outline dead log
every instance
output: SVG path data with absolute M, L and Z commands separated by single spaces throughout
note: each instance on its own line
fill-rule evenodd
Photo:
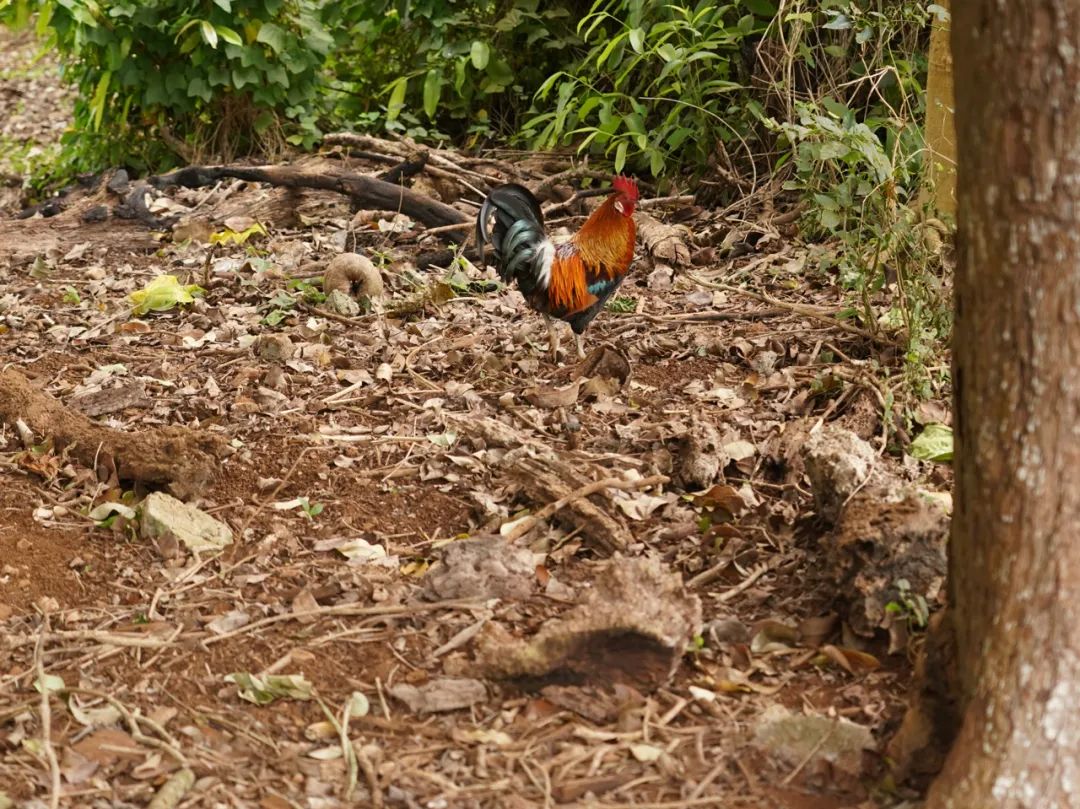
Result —
M 334 191 L 347 195 L 358 208 L 400 211 L 430 227 L 436 227 L 465 223 L 471 218 L 454 208 L 406 188 L 371 176 L 343 171 L 324 172 L 317 174 L 309 173 L 286 166 L 245 167 L 241 166 L 190 166 L 169 174 L 150 178 L 149 182 L 156 187 L 165 188 L 178 185 L 189 188 L 205 187 L 227 178 L 266 183 L 275 186 L 294 188 L 311 188 Z
M 51 438 L 56 449 L 66 449 L 69 455 L 89 467 L 112 464 L 120 480 L 150 483 L 178 483 L 185 494 L 193 493 L 213 479 L 217 464 L 215 458 L 220 442 L 215 436 L 178 426 L 169 426 L 132 432 L 113 429 L 94 422 L 81 413 L 72 410 L 35 386 L 17 370 L 10 368 L 0 372 L 0 420 L 14 426 L 21 422 L 39 435 Z
M 404 180 L 414 176 L 422 171 L 428 163 L 430 153 L 423 151 L 409 157 L 387 170 L 377 175 L 378 179 L 391 184 L 399 184 Z
M 690 231 L 684 226 L 675 226 L 664 223 L 640 211 L 634 216 L 638 229 L 638 234 L 648 253 L 654 260 L 654 262 L 677 266 L 686 266 L 690 264 L 691 256 L 686 240 Z

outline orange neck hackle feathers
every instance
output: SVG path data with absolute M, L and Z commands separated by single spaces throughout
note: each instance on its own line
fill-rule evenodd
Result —
M 612 187 L 613 192 L 589 218 L 573 240 L 585 262 L 602 270 L 602 274 L 610 278 L 625 272 L 632 258 L 636 228 L 632 217 L 638 198 L 638 187 L 633 179 L 619 175 L 613 178 Z

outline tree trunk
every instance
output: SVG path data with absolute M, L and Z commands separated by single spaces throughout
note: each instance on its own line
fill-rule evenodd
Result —
M 953 5 L 952 34 L 957 97 L 959 242 L 954 349 L 956 404 L 956 506 L 950 548 L 950 610 L 956 644 L 963 723 L 944 768 L 928 795 L 927 809 L 991 809 L 1019 807 L 1050 809 L 1080 806 L 1080 564 L 1080 94 L 1080 1 L 1034 0 L 1002 4 L 988 0 L 964 0 Z
M 954 120 L 954 81 L 952 57 L 950 47 L 950 20 L 941 20 L 934 14 L 932 21 L 926 94 L 926 117 L 924 133 L 927 150 L 927 177 L 931 183 L 928 192 L 929 200 L 939 213 L 956 215 L 956 136 Z M 940 0 L 938 4 L 949 12 L 949 0 Z

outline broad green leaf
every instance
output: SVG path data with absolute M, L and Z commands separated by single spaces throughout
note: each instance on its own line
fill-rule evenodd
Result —
M 659 176 L 663 173 L 665 156 L 659 149 L 654 149 L 650 155 L 650 170 L 652 174 Z
M 485 43 L 477 40 L 472 42 L 470 53 L 473 66 L 478 70 L 484 70 L 489 62 L 490 54 L 489 46 Z
M 368 699 L 362 692 L 354 691 L 351 695 L 350 699 L 348 703 L 350 716 L 357 718 L 367 716 L 370 710 L 370 704 Z
M 910 445 L 909 452 L 915 459 L 944 462 L 953 460 L 953 432 L 947 425 L 933 423 L 926 426 L 921 434 Z
M 217 33 L 221 39 L 230 44 L 242 47 L 244 43 L 238 32 L 226 26 L 218 25 L 216 28 Z
M 256 41 L 267 45 L 276 53 L 280 54 L 286 49 L 287 35 L 283 29 L 271 22 L 266 22 L 259 29 Z
M 228 13 L 232 11 L 232 4 L 231 0 L 213 0 L 215 4 L 219 7 L 224 11 Z
M 251 225 L 242 231 L 237 232 L 227 227 L 221 231 L 211 234 L 209 243 L 213 245 L 220 244 L 226 245 L 230 244 L 243 245 L 254 236 L 259 235 L 268 235 L 265 229 L 259 222 Z
M 67 688 L 62 676 L 46 674 L 34 680 L 34 688 L 40 693 L 50 693 L 63 691 Z
M 440 71 L 433 69 L 426 74 L 423 90 L 423 104 L 426 115 L 433 119 L 437 110 L 442 88 L 442 77 Z
M 774 16 L 777 11 L 777 7 L 769 0 L 743 0 L 743 5 L 749 10 L 762 19 L 768 19 Z
M 616 173 L 621 173 L 625 165 L 626 161 L 628 146 L 628 141 L 624 139 L 619 142 L 616 149 L 616 153 L 614 161 L 614 169 Z
M 629 34 L 629 40 L 632 48 L 635 52 L 640 54 L 643 53 L 643 48 L 645 37 L 645 30 L 639 27 L 631 30 Z
M 103 115 L 112 75 L 112 71 L 106 71 L 102 75 L 98 83 L 93 97 L 91 102 L 92 118 L 92 127 L 95 132 L 99 130 Z
M 397 118 L 404 106 L 405 95 L 407 88 L 407 77 L 402 77 L 393 84 L 388 103 L 387 116 L 387 121 L 392 121 Z
M 174 275 L 163 275 L 155 278 L 142 289 L 130 293 L 129 298 L 133 304 L 133 314 L 139 316 L 146 314 L 151 311 L 165 311 L 175 308 L 178 304 L 190 303 L 194 301 L 194 295 L 202 295 L 206 291 L 197 285 L 181 285 Z

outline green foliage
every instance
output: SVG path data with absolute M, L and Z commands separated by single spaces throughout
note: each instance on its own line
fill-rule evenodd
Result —
M 819 104 L 797 103 L 798 122 L 775 125 L 791 151 L 794 176 L 783 187 L 801 192 L 808 204 L 803 219 L 804 238 L 824 241 L 827 246 L 817 251 L 819 270 L 835 272 L 840 287 L 853 293 L 853 312 L 869 330 L 899 333 L 906 342 L 906 359 L 911 387 L 922 396 L 931 394 L 930 381 L 924 369 L 951 327 L 949 300 L 942 286 L 941 250 L 947 227 L 918 209 L 915 198 L 920 180 L 921 131 L 913 123 L 894 118 L 858 120 L 855 112 L 829 98 Z M 890 287 L 890 307 L 883 317 L 875 315 L 875 299 Z M 887 133 L 884 140 L 875 131 Z
M 510 135 L 518 126 L 523 97 L 528 98 L 580 42 L 574 31 L 573 2 L 541 2 L 537 0 L 512 0 L 508 2 L 459 3 L 448 0 L 347 0 L 323 3 L 323 23 L 337 35 L 340 46 L 329 64 L 332 75 L 331 117 L 362 127 L 374 127 L 418 137 L 472 137 L 494 134 Z
M 927 424 L 923 431 L 911 444 L 909 448 L 910 454 L 917 459 L 940 462 L 950 462 L 953 458 L 954 443 L 952 429 L 945 425 L 936 423 Z
M 580 150 L 597 149 L 612 157 L 616 172 L 628 165 L 658 175 L 674 172 L 680 166 L 704 166 L 719 141 L 738 139 L 748 113 L 760 113 L 758 106 L 735 109 L 746 88 L 735 79 L 742 43 L 763 33 L 775 7 L 770 0 L 739 0 L 730 4 L 647 3 L 642 0 L 598 0 L 576 28 L 589 48 L 581 60 L 543 82 L 535 97 L 546 109 L 525 123 L 523 133 L 536 148 L 548 148 L 575 139 Z
M 637 299 L 633 297 L 623 296 L 616 296 L 608 301 L 605 307 L 608 311 L 623 314 L 636 312 L 637 303 Z
M 885 611 L 900 618 L 906 618 L 909 623 L 915 627 L 921 629 L 927 626 L 930 615 L 928 603 L 922 594 L 912 591 L 910 583 L 905 579 L 898 579 L 895 583 L 897 594 L 897 599 L 886 604 Z
M 191 159 L 207 153 L 222 157 L 279 147 L 283 141 L 310 146 L 319 134 L 312 108 L 323 60 L 334 42 L 317 18 L 318 3 L 299 0 L 17 0 L 2 12 L 9 23 L 26 22 L 32 9 L 37 12 L 37 31 L 64 56 L 66 78 L 80 90 L 74 113 L 74 126 L 62 140 L 70 170 L 96 170 L 107 165 L 168 166 L 178 151 Z

